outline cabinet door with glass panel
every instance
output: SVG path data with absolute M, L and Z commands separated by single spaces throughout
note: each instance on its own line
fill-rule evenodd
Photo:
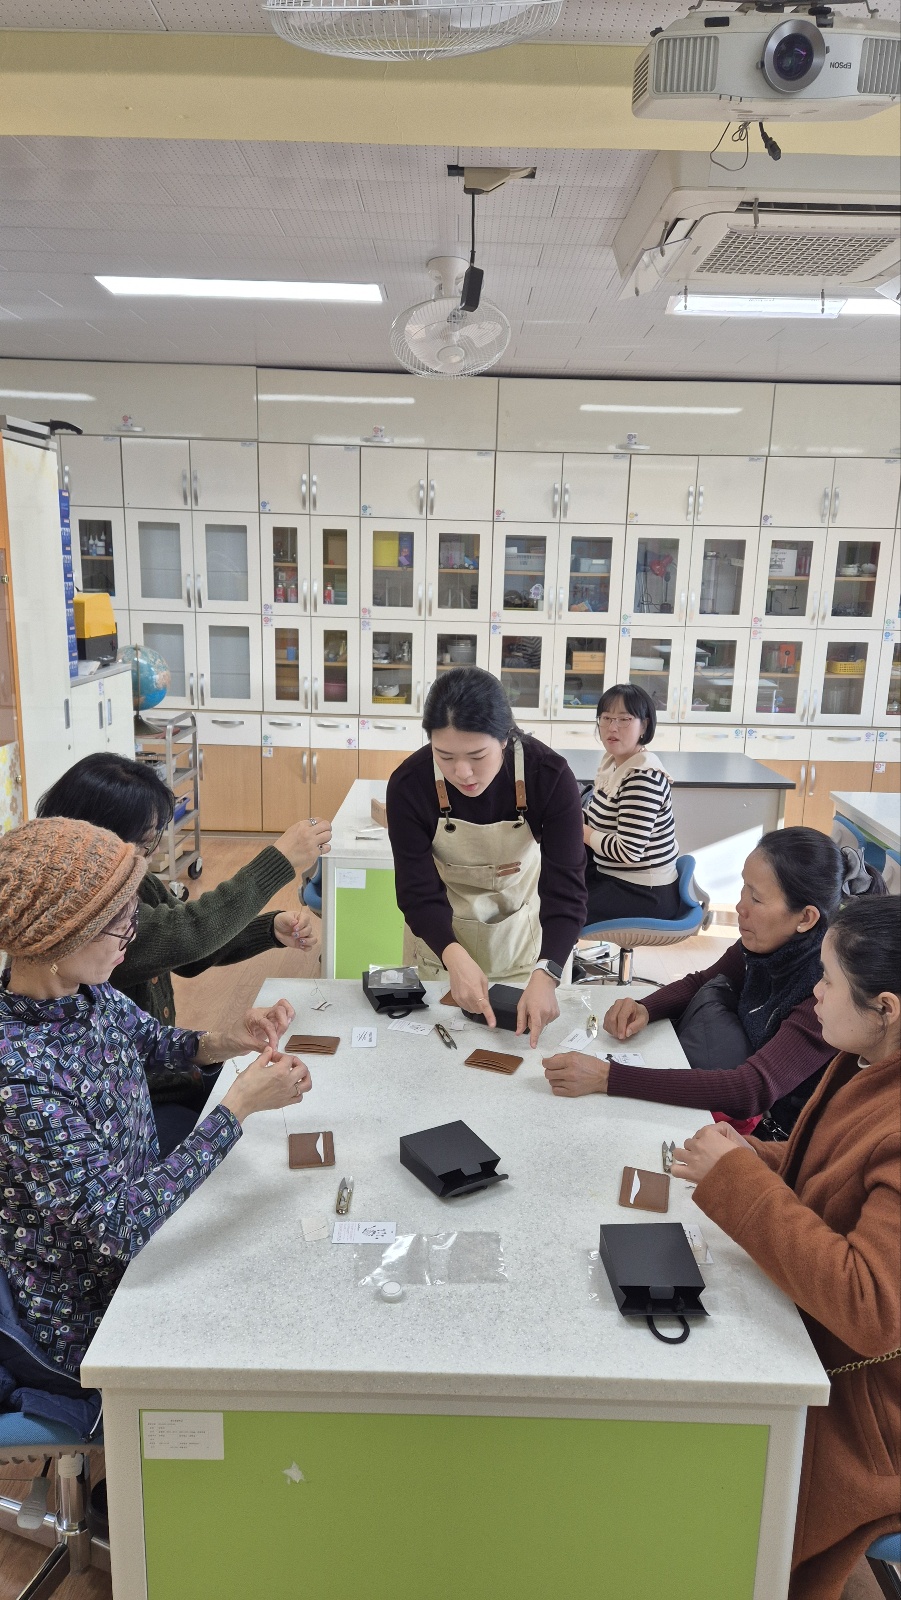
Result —
M 683 628 L 624 625 L 619 629 L 619 646 L 615 680 L 609 673 L 610 682 L 631 683 L 645 691 L 654 705 L 659 722 L 678 722 L 679 702 L 682 679 L 685 632 Z
M 489 656 L 489 624 L 461 621 L 457 623 L 431 622 L 426 624 L 425 647 L 424 700 L 433 682 L 439 677 L 456 667 L 474 665 L 487 669 Z
M 880 664 L 877 680 L 874 719 L 877 726 L 884 727 L 898 726 L 901 721 L 901 642 L 897 633 L 886 630 L 880 650 Z
M 488 622 L 490 613 L 492 526 L 490 522 L 453 521 L 436 516 L 428 523 L 425 618 L 462 622 Z
M 305 516 L 281 513 L 276 515 L 264 514 L 260 517 L 261 602 L 263 613 L 278 617 L 308 616 L 311 610 L 310 587 L 310 519 Z
M 314 713 L 357 713 L 359 702 L 360 655 L 360 632 L 358 620 L 338 617 L 314 617 L 311 622 L 311 708 Z
M 80 507 L 70 509 L 74 582 L 76 590 L 87 593 L 104 592 L 110 595 L 117 610 L 128 609 L 129 601 L 124 513 L 117 507 Z
M 811 701 L 808 721 L 813 726 L 863 725 L 872 722 L 876 685 L 880 663 L 881 637 L 869 631 L 833 633 L 824 629 L 816 635 L 813 664 Z
M 130 614 L 131 643 L 157 652 L 167 664 L 171 678 L 159 713 L 164 716 L 179 709 L 197 710 L 199 704 L 195 625 L 194 616 L 164 617 L 158 613 L 132 610 Z
M 688 579 L 688 597 L 686 621 L 689 625 L 722 620 L 738 626 L 749 626 L 752 614 L 755 568 L 759 535 L 756 527 L 752 530 L 738 527 L 704 528 L 696 526 L 693 534 Z
M 744 711 L 744 720 L 761 724 L 804 724 L 811 708 L 812 681 L 815 637 L 807 631 L 769 627 L 751 629 Z
M 495 460 L 495 522 L 559 523 L 562 495 L 562 457 L 556 453 L 534 452 L 508 452 L 498 451 Z
M 579 622 L 599 618 L 619 620 L 622 601 L 622 580 L 625 535 L 622 526 L 586 525 L 560 527 L 555 619 L 559 622 Z
M 195 607 L 195 569 L 191 512 L 165 509 L 127 510 L 125 514 L 125 532 L 130 605 L 136 609 L 169 613 L 193 611 Z
M 746 693 L 749 638 L 746 630 L 709 627 L 686 628 L 678 718 L 682 723 L 727 721 L 734 724 L 742 722 Z
M 357 617 L 360 612 L 360 546 L 359 519 L 333 515 L 329 516 L 311 515 L 310 520 L 310 610 L 312 616 Z
M 265 614 L 262 620 L 263 707 L 266 711 L 309 712 L 312 708 L 312 677 L 310 621 L 300 617 Z
M 492 623 L 489 645 L 489 669 L 504 685 L 516 719 L 545 720 L 550 718 L 555 632 L 552 628 L 530 625 L 526 619 L 518 627 L 508 623 Z
M 555 629 L 551 706 L 553 717 L 571 722 L 582 721 L 590 723 L 595 719 L 598 702 L 606 687 L 615 682 L 619 630 L 616 624 L 591 626 L 591 619 L 585 618 L 584 628 L 577 631 L 571 627 Z
M 535 623 L 552 623 L 556 612 L 559 535 L 557 528 L 544 530 L 533 523 L 508 523 L 494 527 L 491 601 L 492 619 L 531 621 Z
M 398 519 L 362 519 L 360 536 L 360 603 L 362 616 L 372 616 L 374 624 L 382 620 L 425 620 L 426 525 L 424 520 L 402 521 Z
M 773 625 L 794 630 L 815 628 L 819 617 L 826 535 L 817 530 L 767 529 L 761 531 L 752 616 L 752 625 Z
M 416 716 L 421 716 L 424 699 L 425 623 L 384 622 L 374 617 L 362 621 L 360 653 L 360 711 L 366 715 L 405 707 Z
M 629 530 L 626 536 L 622 602 L 623 622 L 642 622 L 657 616 L 668 618 L 671 624 L 685 624 L 688 596 L 688 581 L 692 539 L 691 529 L 671 525 Z
M 258 515 L 233 512 L 195 512 L 193 516 L 193 533 L 195 604 L 197 611 L 208 610 L 219 612 L 259 614 L 261 609 L 260 582 L 260 532 Z
M 863 626 L 883 627 L 889 603 L 888 596 L 894 532 L 889 529 L 836 530 L 829 534 L 826 544 L 819 616 L 819 627 L 857 631 Z
M 201 709 L 234 708 L 252 710 L 262 710 L 262 630 L 260 617 L 244 618 L 197 614 L 195 621 L 197 633 L 198 700 Z

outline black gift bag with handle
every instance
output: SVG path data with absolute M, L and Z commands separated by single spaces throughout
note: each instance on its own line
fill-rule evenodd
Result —
M 652 1333 L 663 1342 L 673 1344 L 685 1342 L 690 1332 L 689 1317 L 708 1315 L 699 1296 L 705 1285 L 683 1228 L 679 1223 L 606 1224 L 600 1228 L 600 1256 L 618 1306 L 624 1316 L 644 1316 Z M 675 1315 L 683 1330 L 675 1336 L 662 1333 L 656 1326 L 655 1317 L 666 1314 Z

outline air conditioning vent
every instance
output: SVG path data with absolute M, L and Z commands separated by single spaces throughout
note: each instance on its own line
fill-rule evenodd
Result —
M 901 40 L 894 38 L 867 37 L 863 42 L 858 80 L 858 93 L 868 95 L 876 94 L 898 96 L 901 92 Z
M 648 85 L 650 53 L 645 50 L 636 63 L 633 80 L 632 102 L 633 108 L 647 92 Z
M 656 94 L 673 95 L 686 95 L 712 92 L 715 88 L 719 47 L 719 38 L 710 32 L 700 36 L 683 36 L 661 37 L 655 42 L 654 57 L 654 90 Z
M 761 229 L 742 231 L 730 228 L 702 262 L 697 263 L 693 270 L 698 276 L 742 275 L 755 277 L 771 275 L 783 278 L 840 278 L 859 271 L 886 249 L 887 239 L 885 234 L 823 232 Z

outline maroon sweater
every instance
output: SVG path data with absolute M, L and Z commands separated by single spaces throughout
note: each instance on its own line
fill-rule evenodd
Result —
M 610 1064 L 608 1094 L 719 1111 L 736 1120 L 759 1116 L 833 1058 L 834 1048 L 824 1043 L 811 994 L 785 1018 L 772 1038 L 736 1069 L 720 1071 L 642 1068 Z M 694 973 L 641 998 L 651 1020 L 680 1017 L 697 991 L 715 976 L 724 974 L 738 997 L 743 986 L 745 971 L 741 941 L 737 941 L 717 962 L 704 971 Z

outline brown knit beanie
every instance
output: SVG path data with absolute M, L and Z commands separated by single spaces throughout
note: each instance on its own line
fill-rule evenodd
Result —
M 134 847 L 111 832 L 82 821 L 65 818 L 45 818 L 30 821 L 0 837 L 0 948 L 18 959 L 48 962 L 64 957 L 91 941 L 136 894 L 147 866 Z

